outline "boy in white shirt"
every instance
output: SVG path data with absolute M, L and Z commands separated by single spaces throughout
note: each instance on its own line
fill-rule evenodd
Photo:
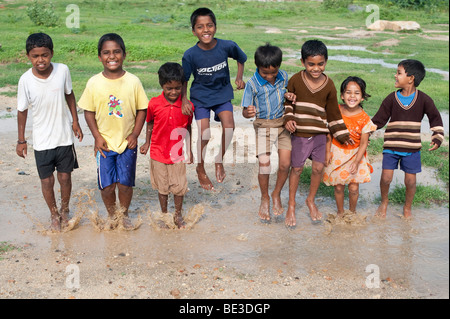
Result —
M 26 42 L 26 48 L 27 56 L 33 67 L 21 76 L 18 86 L 18 139 L 16 149 L 17 155 L 24 158 L 27 156 L 27 142 L 25 138 L 25 129 L 29 106 L 31 106 L 33 122 L 33 146 L 38 173 L 41 180 L 42 193 L 51 213 L 51 231 L 59 231 L 67 225 L 69 217 L 69 204 L 72 186 L 71 173 L 78 165 L 77 159 L 74 147 L 74 135 L 81 141 L 84 137 L 79 123 L 76 106 L 76 100 L 72 88 L 71 76 L 68 67 L 64 64 L 51 62 L 53 55 L 53 46 L 52 39 L 47 34 L 41 33 L 30 34 Z M 58 209 L 53 188 L 55 183 L 54 173 L 57 169 L 57 178 L 61 188 L 61 207 Z

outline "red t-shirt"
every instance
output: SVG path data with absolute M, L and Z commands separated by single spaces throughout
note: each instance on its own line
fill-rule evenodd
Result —
M 187 127 L 192 124 L 193 116 L 187 116 L 182 114 L 181 107 L 182 106 L 181 95 L 174 104 L 168 103 L 163 93 L 156 97 L 152 98 L 149 102 L 147 114 L 147 122 L 155 121 L 151 138 L 150 155 L 152 159 L 165 164 L 171 164 L 184 161 L 183 143 L 184 139 L 188 134 Z M 192 110 L 195 110 L 192 103 Z

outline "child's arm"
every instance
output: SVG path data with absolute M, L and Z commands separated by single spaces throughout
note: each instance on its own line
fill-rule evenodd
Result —
M 245 83 L 243 80 L 244 67 L 244 63 L 241 63 L 237 62 L 237 65 L 238 69 L 236 78 L 235 83 L 237 86 L 237 90 L 240 90 L 245 88 Z
M 18 132 L 18 139 L 17 143 L 16 150 L 17 155 L 23 158 L 27 157 L 27 142 L 25 139 L 25 130 L 27 118 L 28 110 L 26 109 L 27 110 L 17 112 Z
M 370 133 L 362 133 L 360 143 L 360 145 L 357 153 L 355 159 L 350 166 L 350 170 L 351 174 L 356 174 L 360 163 L 362 159 L 366 152 L 369 141 L 369 139 Z
M 140 153 L 146 155 L 150 147 L 151 138 L 154 124 L 154 121 L 150 121 L 152 122 L 147 122 L 146 137 L 145 145 L 144 143 L 140 148 Z
M 137 110 L 135 121 L 135 125 L 133 130 L 132 132 L 126 139 L 128 143 L 127 148 L 132 149 L 136 148 L 138 144 L 138 139 L 146 118 L 146 114 L 147 110 L 143 110 Z
M 188 135 L 185 137 L 189 138 L 188 144 L 186 145 L 190 148 L 187 151 L 187 157 L 188 155 L 187 164 L 192 164 L 194 159 L 193 157 L 192 146 L 192 126 L 190 123 L 187 127 Z
M 187 88 L 188 84 L 186 80 L 183 84 L 182 89 L 181 95 L 182 97 L 182 114 L 189 116 L 191 116 L 193 112 L 191 103 L 189 101 L 187 97 Z
M 72 90 L 70 94 L 65 94 L 65 99 L 69 108 L 73 120 L 72 127 L 74 134 L 78 139 L 81 142 L 83 138 L 83 133 L 81 128 L 79 124 L 79 122 L 76 105 L 76 101 L 75 96 L 73 90 Z
M 95 157 L 98 151 L 105 159 L 106 157 L 107 156 L 103 153 L 104 151 L 108 152 L 110 151 L 105 140 L 99 132 L 95 117 L 95 112 L 93 112 L 85 110 L 84 113 L 85 119 L 92 134 L 95 140 L 94 145 L 94 155 Z
M 327 165 L 330 164 L 331 160 L 331 149 L 332 139 L 331 134 L 327 134 L 326 139 L 326 155 L 325 166 L 329 166 Z

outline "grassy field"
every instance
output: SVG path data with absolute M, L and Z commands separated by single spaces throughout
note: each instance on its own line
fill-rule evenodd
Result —
M 284 63 L 282 67 L 291 75 L 302 69 L 298 58 L 301 46 L 307 39 L 319 38 L 331 47 L 347 45 L 364 47 L 371 52 L 330 49 L 329 55 L 378 59 L 395 64 L 406 58 L 414 58 L 422 60 L 426 67 L 449 71 L 448 41 L 429 39 L 435 35 L 448 35 L 448 11 L 436 10 L 429 12 L 399 9 L 380 5 L 380 19 L 403 20 L 416 20 L 421 26 L 422 30 L 413 32 L 362 34 L 366 30 L 365 21 L 369 14 L 365 11 L 351 12 L 345 7 L 329 8 L 322 3 L 314 1 L 267 2 L 232 0 L 222 1 L 172 0 L 132 1 L 111 0 L 89 1 L 58 1 L 53 3 L 54 7 L 49 9 L 59 18 L 56 26 L 49 27 L 35 25 L 27 14 L 27 8 L 33 5 L 33 1 L 0 1 L 0 73 L 0 87 L 17 85 L 20 75 L 30 67 L 24 49 L 26 37 L 32 32 L 46 32 L 53 38 L 55 46 L 54 61 L 68 64 L 71 71 L 76 97 L 80 97 L 87 80 L 94 74 L 101 71 L 101 65 L 97 58 L 96 45 L 100 36 L 108 32 L 117 32 L 124 38 L 128 53 L 125 69 L 139 76 L 150 98 L 160 93 L 156 72 L 160 65 L 168 61 L 180 62 L 184 51 L 196 43 L 196 39 L 191 33 L 189 18 L 192 11 L 201 6 L 209 6 L 217 15 L 217 37 L 236 41 L 249 57 L 244 74 L 247 80 L 255 70 L 253 55 L 256 48 L 266 42 L 280 46 L 284 52 Z M 359 75 L 368 82 L 368 91 L 372 96 L 364 106 L 370 116 L 375 113 L 383 98 L 394 89 L 393 70 L 376 64 L 358 64 L 330 60 L 326 70 L 338 87 L 343 79 L 349 75 Z M 439 74 L 429 72 L 420 88 L 432 96 L 440 110 L 449 110 L 449 92 L 448 81 Z M 69 3 L 78 5 L 80 12 L 80 28 L 67 28 L 66 19 L 72 12 L 65 13 Z M 398 45 L 384 46 L 378 43 L 392 38 L 399 40 Z M 234 104 L 239 106 L 242 92 L 236 92 Z M 357 5 L 364 7 L 370 2 L 352 1 Z M 230 62 L 233 77 L 237 64 Z M 40 7 L 45 7 L 49 1 L 39 1 Z M 336 4 L 353 2 L 334 0 Z M 361 34 L 352 36 L 353 31 Z

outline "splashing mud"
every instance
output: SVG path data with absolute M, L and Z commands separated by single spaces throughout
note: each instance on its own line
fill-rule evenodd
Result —
M 338 225 L 357 226 L 362 226 L 366 225 L 368 216 L 356 213 L 349 210 L 345 210 L 343 214 L 343 216 L 338 216 L 332 213 L 328 214 L 328 215 L 325 221 L 326 221 L 326 233 L 328 234 L 332 232 L 333 227 Z
M 178 229 L 178 228 L 174 221 L 174 214 L 169 212 L 167 213 L 163 213 L 158 211 L 152 212 L 147 208 L 149 220 L 149 224 L 156 230 L 167 229 Z M 184 229 L 187 230 L 192 229 L 195 224 L 200 220 L 203 215 L 205 211 L 205 207 L 201 204 L 197 204 L 189 209 L 183 218 L 186 224 Z

